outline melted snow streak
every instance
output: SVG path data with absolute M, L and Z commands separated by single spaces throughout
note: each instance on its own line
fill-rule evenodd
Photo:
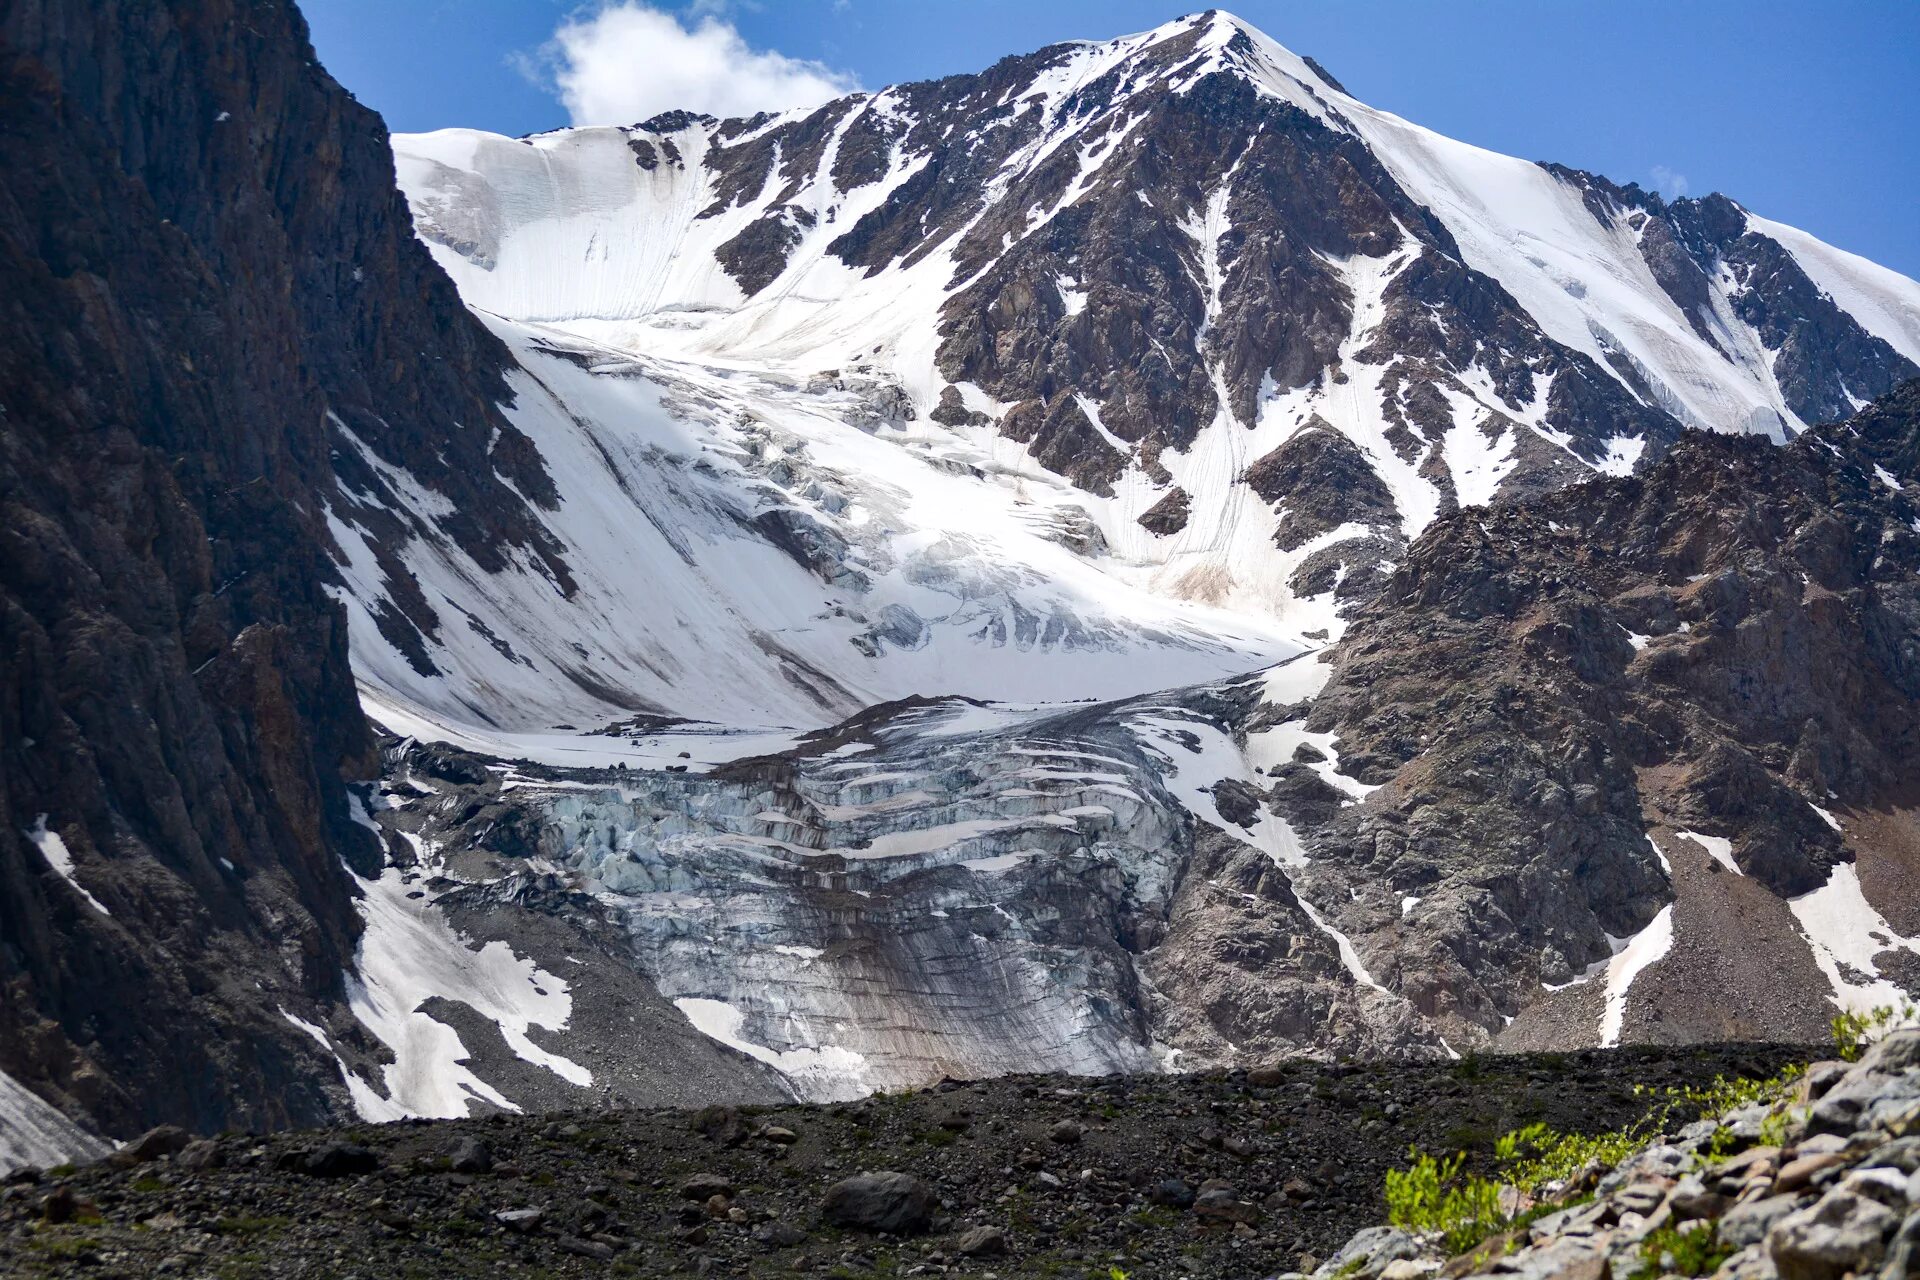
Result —
M 1660 911 L 1646 928 L 1617 945 L 1617 950 L 1605 967 L 1605 1003 L 1599 1026 L 1599 1042 L 1602 1047 L 1612 1047 L 1620 1043 L 1630 986 L 1643 971 L 1666 956 L 1674 943 L 1673 907 L 1670 903 Z
M 6 1074 L 0 1072 L 0 1177 L 26 1166 L 45 1168 L 63 1163 L 96 1159 L 110 1152 L 112 1145 L 86 1132 L 67 1117 Z

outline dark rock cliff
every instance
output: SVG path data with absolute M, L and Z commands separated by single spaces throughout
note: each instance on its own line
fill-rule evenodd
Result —
M 1664 904 L 1677 901 L 1676 948 L 1647 982 L 1662 993 L 1629 1038 L 1820 1034 L 1832 1009 L 1805 993 L 1822 989 L 1783 902 L 1825 885 L 1836 864 L 1852 862 L 1867 898 L 1900 933 L 1913 932 L 1914 808 L 1920 769 L 1920 381 L 1911 382 L 1846 422 L 1817 428 L 1783 449 L 1756 438 L 1691 433 L 1645 475 L 1591 482 L 1533 500 L 1438 521 L 1357 614 L 1307 725 L 1339 736 L 1342 770 L 1382 789 L 1362 805 L 1328 808 L 1305 770 L 1279 770 L 1272 800 L 1306 829 L 1317 870 L 1355 891 L 1338 915 L 1388 982 L 1427 1014 L 1499 1034 L 1507 1016 L 1609 955 L 1608 942 L 1642 930 Z M 1729 841 L 1731 866 L 1711 862 L 1684 830 Z
M 403 465 L 458 511 L 440 529 L 395 529 L 396 535 L 445 537 L 496 563 L 512 544 L 549 556 L 544 531 L 519 495 L 551 503 L 553 490 L 531 445 L 499 416 L 505 357 L 412 238 L 380 122 L 318 68 L 299 14 L 283 0 L 24 0 L 0 15 L 0 599 L 0 1070 L 114 1136 L 166 1119 L 204 1130 L 317 1121 L 333 1113 L 331 1069 L 279 1008 L 314 1016 L 335 998 L 359 928 L 342 859 L 371 870 L 378 851 L 351 818 L 346 781 L 378 767 L 348 667 L 345 616 L 331 598 L 327 507 L 355 520 L 381 519 L 381 483 L 368 455 Z M 53 868 L 62 847 L 95 906 Z M 394 630 L 436 624 L 424 599 Z

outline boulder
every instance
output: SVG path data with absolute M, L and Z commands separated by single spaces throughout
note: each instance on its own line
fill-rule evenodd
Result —
M 725 1147 L 734 1147 L 747 1140 L 750 1135 L 750 1131 L 735 1108 L 726 1106 L 710 1106 L 700 1111 L 694 1119 L 694 1129 L 710 1141 Z
M 964 1232 L 955 1240 L 955 1249 L 966 1257 L 986 1257 L 1003 1256 L 1009 1252 L 1009 1242 L 1003 1230 L 995 1226 L 978 1226 Z
M 311 1176 L 328 1178 L 357 1176 L 375 1172 L 380 1166 L 380 1160 L 375 1152 L 365 1147 L 342 1142 L 328 1142 L 308 1153 L 294 1167 Z
M 149 1162 L 172 1156 L 184 1150 L 192 1139 L 185 1129 L 175 1125 L 161 1125 L 149 1130 L 119 1150 L 116 1157 L 120 1162 L 133 1164 Z
M 187 1170 L 198 1171 L 223 1167 L 225 1163 L 225 1153 L 216 1141 L 209 1139 L 198 1139 L 187 1144 L 174 1159 L 176 1165 Z
M 908 1174 L 882 1171 L 865 1173 L 839 1181 L 828 1189 L 822 1204 L 822 1215 L 831 1225 L 860 1230 L 905 1235 L 924 1233 L 931 1225 L 937 1202 L 933 1189 L 923 1180 Z
M 770 1221 L 755 1226 L 752 1231 L 752 1237 L 759 1243 L 771 1248 L 788 1247 L 802 1243 L 808 1238 L 806 1232 L 790 1224 L 776 1221 Z
M 448 1151 L 449 1166 L 453 1172 L 472 1175 L 486 1174 L 492 1170 L 492 1155 L 486 1143 L 475 1137 L 467 1136 L 458 1139 Z
M 1339 1276 L 1374 1280 L 1392 1263 L 1419 1258 L 1420 1252 L 1419 1244 L 1409 1233 L 1391 1226 L 1377 1226 L 1362 1230 L 1350 1238 L 1338 1251 L 1319 1266 L 1314 1274 L 1316 1278 Z
M 731 1197 L 735 1186 L 726 1175 L 708 1172 L 693 1174 L 681 1186 L 680 1193 L 685 1200 L 704 1202 L 715 1196 Z
M 542 1210 L 534 1208 L 522 1208 L 497 1212 L 493 1217 L 506 1229 L 517 1234 L 529 1234 L 538 1231 L 544 1220 L 545 1215 Z
M 1850 1273 L 1872 1272 L 1884 1258 L 1888 1242 L 1900 1225 L 1900 1219 L 1885 1206 L 1851 1192 L 1835 1190 L 1810 1207 L 1785 1216 L 1767 1233 L 1766 1248 L 1782 1280 L 1839 1280 Z
M 1232 1189 L 1215 1188 L 1201 1191 L 1195 1199 L 1192 1207 L 1195 1214 L 1203 1218 L 1218 1222 L 1252 1223 L 1258 1219 L 1258 1210 L 1254 1205 L 1239 1199 Z
M 1179 1179 L 1166 1179 L 1155 1184 L 1149 1192 L 1149 1199 L 1154 1204 L 1183 1210 L 1192 1207 L 1197 1196 L 1191 1184 Z

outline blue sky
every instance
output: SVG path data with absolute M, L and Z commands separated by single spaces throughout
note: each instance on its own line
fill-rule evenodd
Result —
M 1313 56 L 1359 98 L 1454 137 L 1522 157 L 1554 160 L 1672 192 L 1723 191 L 1753 210 L 1920 278 L 1920 0 L 1592 0 L 1242 0 L 1226 6 L 1297 52 Z M 1202 5 L 1128 0 L 715 0 L 658 5 L 617 29 L 577 0 L 302 0 L 323 64 L 400 132 L 464 125 L 518 135 L 571 122 L 554 75 L 574 67 L 572 104 L 590 114 L 713 92 L 717 105 L 980 70 L 999 57 L 1069 38 L 1103 38 L 1151 27 Z M 651 63 L 626 55 L 674 31 L 692 32 Z M 554 46 L 555 31 L 572 21 L 572 43 Z

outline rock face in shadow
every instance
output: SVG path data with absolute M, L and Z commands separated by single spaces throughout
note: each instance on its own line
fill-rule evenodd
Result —
M 319 69 L 291 3 L 49 2 L 11 6 L 0 21 L 0 324 L 0 695 L 0 1070 L 117 1137 L 169 1119 L 203 1131 L 317 1121 L 338 1112 L 337 1073 L 278 1011 L 311 1012 L 336 997 L 359 930 L 343 858 L 370 869 L 379 851 L 351 816 L 345 781 L 378 768 L 348 668 L 345 617 L 333 600 L 328 518 L 381 520 L 382 467 L 402 466 L 447 500 L 443 527 L 390 529 L 391 536 L 452 538 L 483 559 L 544 554 L 542 531 L 523 499 L 551 501 L 552 487 L 529 443 L 499 417 L 501 353 L 412 237 L 381 124 Z M 417 589 L 394 634 L 438 625 Z

